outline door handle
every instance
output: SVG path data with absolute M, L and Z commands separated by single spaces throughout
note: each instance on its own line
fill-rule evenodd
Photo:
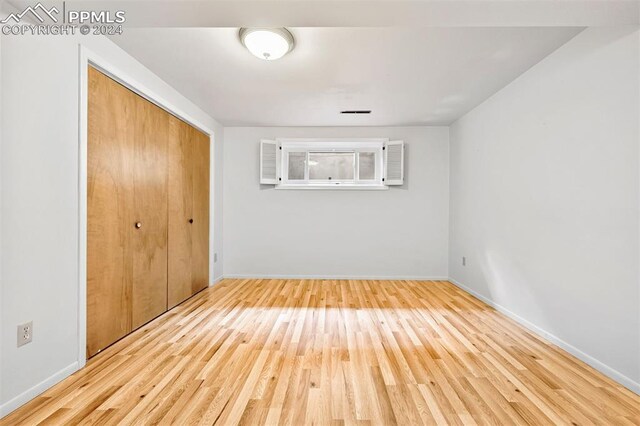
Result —
M 135 228 L 138 229 L 140 229 L 142 227 L 142 223 L 140 222 L 136 222 L 135 224 Z

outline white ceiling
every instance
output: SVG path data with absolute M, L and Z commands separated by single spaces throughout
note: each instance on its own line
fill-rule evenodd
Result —
M 582 29 L 577 27 L 423 28 L 290 28 L 296 39 L 296 48 L 281 60 L 268 62 L 254 57 L 238 42 L 238 28 L 127 28 L 123 35 L 112 37 L 113 41 L 224 125 L 235 126 L 447 125 L 463 115 L 577 34 Z M 345 116 L 338 112 L 347 109 L 371 109 L 371 115 Z

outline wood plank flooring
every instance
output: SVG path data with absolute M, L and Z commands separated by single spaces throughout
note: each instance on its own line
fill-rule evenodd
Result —
M 412 281 L 249 280 L 224 280 L 175 308 L 91 359 L 86 367 L 0 421 L 4 424 L 244 424 L 253 425 L 264 424 L 506 424 L 640 424 L 640 397 L 556 347 L 544 341 L 448 282 Z

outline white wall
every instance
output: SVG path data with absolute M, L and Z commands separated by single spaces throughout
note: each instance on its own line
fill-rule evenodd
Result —
M 2 156 L 2 110 L 3 106 L 4 90 L 2 86 L 2 65 L 3 61 L 2 56 L 3 37 L 0 35 L 0 167 L 3 163 Z M 3 353 L 3 346 L 2 331 L 3 327 L 2 318 L 2 311 L 0 310 L 0 419 L 4 414 L 2 407 L 3 401 L 2 397 L 3 391 L 2 379 Z M 0 308 L 2 310 L 3 302 L 2 264 L 2 252 L 3 248 L 2 239 L 2 225 L 3 221 L 2 204 L 2 195 L 0 192 Z M 0 2 L 0 20 L 4 19 L 10 11 L 7 11 L 6 2 Z M 2 172 L 0 168 L 0 190 L 2 190 Z
M 79 170 L 78 151 L 79 43 L 83 44 L 113 65 L 214 131 L 214 231 L 221 234 L 222 174 L 222 129 L 216 122 L 106 38 L 86 36 L 54 36 L 48 37 L 2 36 L 1 86 L 2 90 L 1 229 L 1 344 L 0 414 L 4 414 L 35 395 L 74 370 L 78 364 L 78 308 Z M 34 329 L 33 342 L 20 348 L 16 348 L 16 325 L 33 319 Z M 221 235 L 214 235 L 212 252 L 222 250 Z M 212 279 L 222 274 L 221 262 L 214 266 Z
M 451 126 L 451 215 L 450 276 L 472 291 L 502 307 L 540 331 L 548 332 L 551 339 L 614 378 L 638 392 L 640 379 L 639 209 L 639 37 L 637 28 L 589 28 Z M 461 265 L 462 255 L 467 257 L 467 267 Z
M 225 128 L 224 177 L 224 270 L 225 276 L 248 276 L 397 277 L 435 278 L 447 277 L 448 213 L 448 127 L 426 127 L 358 128 L 346 127 L 324 128 L 303 128 Z M 259 139 L 277 137 L 333 138 L 360 137 L 385 137 L 404 140 L 406 144 L 406 185 L 385 191 L 307 190 L 274 190 L 272 186 L 259 186 Z

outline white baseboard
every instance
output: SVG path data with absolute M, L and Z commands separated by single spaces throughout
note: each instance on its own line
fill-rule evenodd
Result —
M 60 370 L 44 380 L 27 390 L 8 401 L 0 406 L 0 419 L 21 406 L 25 404 L 56 384 L 69 376 L 78 370 L 78 363 L 77 361 Z
M 511 311 L 454 279 L 449 277 L 450 282 L 464 291 L 479 299 L 503 314 L 514 320 L 529 330 L 564 350 L 622 385 L 637 394 L 640 394 L 640 384 L 600 361 L 536 325 L 523 318 Z
M 229 279 L 314 279 L 337 280 L 403 280 L 426 281 L 448 281 L 449 277 L 439 276 L 370 276 L 348 275 L 297 275 L 275 274 L 225 274 L 222 278 Z
M 217 277 L 213 279 L 214 280 L 210 283 L 209 287 L 211 287 L 215 285 L 224 279 L 224 275 L 221 275 Z

